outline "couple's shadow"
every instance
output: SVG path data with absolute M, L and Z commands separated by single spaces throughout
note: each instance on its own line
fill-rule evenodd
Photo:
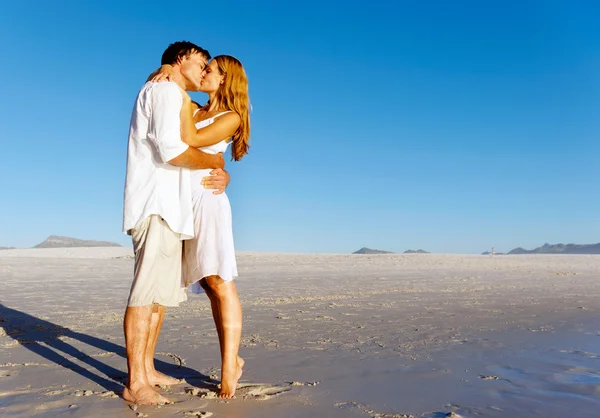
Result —
M 117 344 L 89 335 L 74 331 L 64 327 L 8 307 L 0 303 L 0 325 L 10 337 L 17 341 L 25 348 L 53 363 L 73 371 L 105 388 L 106 390 L 121 393 L 127 377 L 126 373 L 100 361 L 76 347 L 67 343 L 68 339 L 76 340 L 103 351 L 126 358 L 125 348 Z M 174 364 L 155 359 L 156 370 L 171 376 L 185 380 L 191 385 L 201 388 L 214 389 L 214 384 L 219 383 L 207 376 L 180 364 Z M 96 370 L 90 370 L 69 359 L 68 356 L 75 358 Z

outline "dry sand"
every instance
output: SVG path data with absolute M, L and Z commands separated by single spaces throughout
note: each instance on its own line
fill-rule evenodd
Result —
M 443 417 L 594 417 L 600 415 L 600 335 L 597 324 L 600 305 L 600 256 L 523 255 L 519 256 L 436 255 L 319 255 L 238 253 L 240 276 L 237 283 L 244 309 L 244 329 L 241 354 L 246 360 L 246 369 L 236 398 L 230 401 L 214 399 L 220 359 L 217 338 L 206 297 L 195 296 L 181 307 L 169 310 L 157 350 L 158 368 L 188 382 L 162 391 L 177 403 L 168 406 L 131 408 L 119 397 L 126 370 L 121 320 L 133 270 L 128 248 L 0 250 L 0 417 L 68 416 L 79 417 L 221 417 L 244 418 L 281 417 Z

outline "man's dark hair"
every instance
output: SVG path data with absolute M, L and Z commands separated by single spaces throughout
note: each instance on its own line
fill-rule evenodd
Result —
M 204 55 L 209 61 L 211 57 L 208 51 L 190 42 L 186 41 L 179 41 L 171 44 L 164 52 L 161 59 L 161 65 L 173 65 L 177 63 L 182 59 L 189 56 L 194 53 L 198 53 Z

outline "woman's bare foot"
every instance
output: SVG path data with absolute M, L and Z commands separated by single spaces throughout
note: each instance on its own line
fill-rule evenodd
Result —
M 158 393 L 150 386 L 143 386 L 136 390 L 134 390 L 126 387 L 123 392 L 123 397 L 125 401 L 137 404 L 144 405 L 163 405 L 171 403 L 168 399 Z
M 222 373 L 221 384 L 221 390 L 218 396 L 220 398 L 230 399 L 234 396 L 238 381 L 242 375 L 245 362 L 241 357 L 237 356 L 237 361 L 233 368 L 232 367 L 230 371 L 223 367 Z
M 166 386 L 175 385 L 183 383 L 184 380 L 171 377 L 163 374 L 155 370 L 151 372 L 147 372 L 148 379 L 150 383 L 150 385 L 155 386 L 165 385 Z

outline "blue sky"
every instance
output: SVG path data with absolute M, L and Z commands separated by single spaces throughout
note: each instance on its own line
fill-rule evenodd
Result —
M 236 244 L 238 250 L 348 253 L 365 246 L 399 252 L 410 248 L 449 253 L 478 253 L 494 247 L 499 251 L 559 242 L 591 243 L 600 242 L 600 30 L 597 23 L 600 7 L 591 1 L 307 1 L 295 3 L 248 1 L 170 3 L 146 1 L 62 1 L 11 2 L 3 5 L 0 21 L 3 98 L 0 108 L 1 137 L 4 161 L 0 166 L 0 246 L 30 247 L 52 234 L 130 244 L 129 237 L 120 233 L 128 124 L 135 96 L 149 73 L 157 67 L 163 50 L 174 40 L 191 40 L 213 53 L 236 55 L 244 64 L 249 77 L 252 105 L 252 148 L 240 163 L 227 163 L 233 179 L 227 193 L 232 203 Z

